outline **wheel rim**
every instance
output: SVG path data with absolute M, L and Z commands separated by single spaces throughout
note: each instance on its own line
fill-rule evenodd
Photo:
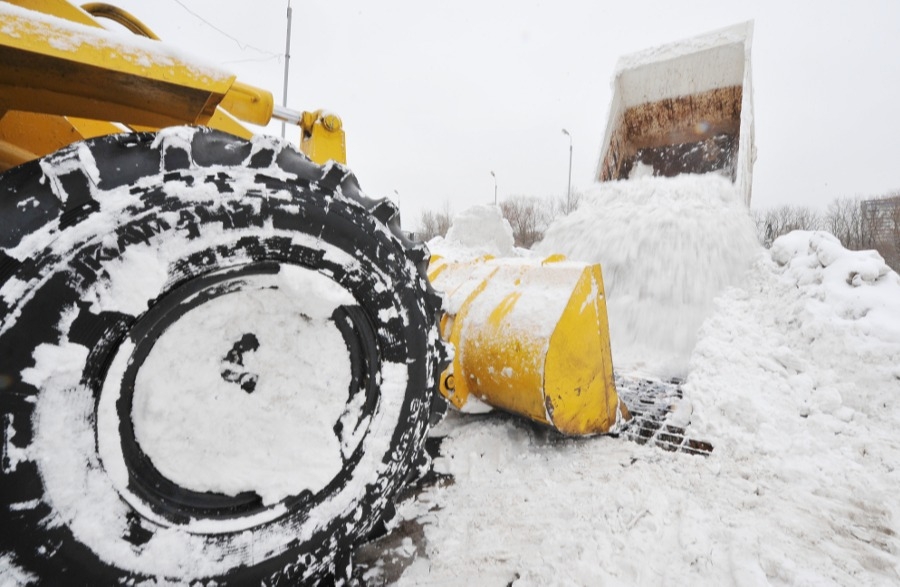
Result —
M 139 512 L 163 525 L 193 524 L 203 533 L 225 532 L 261 524 L 307 505 L 314 496 L 340 485 L 342 469 L 353 465 L 355 451 L 367 432 L 365 415 L 377 401 L 373 370 L 378 363 L 375 335 L 364 312 L 354 302 L 352 295 L 335 282 L 311 269 L 271 262 L 256 262 L 199 276 L 165 294 L 134 323 L 110 359 L 98 406 L 98 451 L 119 493 Z M 248 311 L 242 320 L 216 324 L 217 307 L 233 318 L 235 305 L 256 304 L 267 311 L 263 320 L 259 312 Z M 296 353 L 304 343 L 317 345 L 316 357 L 328 356 L 328 361 L 304 361 Z M 233 481 L 233 469 L 247 470 L 248 460 L 256 460 L 258 477 Z M 292 435 L 300 446 L 270 446 L 265 439 Z M 183 365 L 195 366 L 206 375 L 192 376 Z M 184 354 L 172 365 L 173 350 Z M 217 381 L 210 381 L 209 369 L 214 367 Z M 153 423 L 166 422 L 165 429 Z

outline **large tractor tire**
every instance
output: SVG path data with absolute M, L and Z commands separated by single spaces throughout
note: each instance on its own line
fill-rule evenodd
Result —
M 398 491 L 420 463 L 436 378 L 447 357 L 435 323 L 441 304 L 424 275 L 428 251 L 401 236 L 397 211 L 391 202 L 365 198 L 351 173 L 339 165 L 317 166 L 291 147 L 272 139 L 243 140 L 207 129 L 175 128 L 156 134 L 132 134 L 88 140 L 0 175 L 0 404 L 3 436 L 0 481 L 0 576 L 14 581 L 55 585 L 141 584 L 142 580 L 206 585 L 305 584 L 347 580 L 350 550 L 384 524 Z

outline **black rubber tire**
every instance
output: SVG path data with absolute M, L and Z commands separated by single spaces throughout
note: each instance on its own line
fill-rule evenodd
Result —
M 151 579 L 212 585 L 311 584 L 348 578 L 349 553 L 393 512 L 392 501 L 421 459 L 436 379 L 448 358 L 436 326 L 441 302 L 425 278 L 428 249 L 402 237 L 397 208 L 387 200 L 371 200 L 362 194 L 354 177 L 341 165 L 316 166 L 291 146 L 267 137 L 246 141 L 216 131 L 179 127 L 156 134 L 138 133 L 88 140 L 0 175 L 0 404 L 3 436 L 0 469 L 0 557 L 8 576 L 53 585 L 129 584 Z M 193 492 L 168 482 L 140 451 L 130 426 L 130 379 L 159 334 L 191 308 L 289 265 L 312 269 L 350 291 L 357 303 L 337 309 L 333 318 L 347 344 L 354 371 L 346 403 L 365 432 L 352 454 L 346 455 L 341 473 L 314 495 L 307 491 L 267 506 L 253 493 L 230 496 Z M 168 278 L 158 291 L 146 297 L 144 311 L 103 311 L 88 301 L 104 284 L 112 267 L 129 261 L 129 251 L 176 242 L 185 244 L 168 262 Z M 120 351 L 130 358 L 132 375 L 115 376 L 119 439 L 128 476 L 126 489 L 112 481 L 98 449 L 98 405 L 113 362 Z M 111 501 L 108 525 L 85 521 L 82 496 L 94 488 Z M 39 356 L 83 357 L 76 366 L 62 363 L 47 373 L 48 360 L 35 368 Z M 402 368 L 406 386 L 380 386 L 389 369 Z M 185 525 L 198 519 L 216 526 L 213 533 Z M 163 564 L 157 549 L 165 547 L 175 558 Z

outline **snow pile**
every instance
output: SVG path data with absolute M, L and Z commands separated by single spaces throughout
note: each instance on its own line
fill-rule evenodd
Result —
M 694 429 L 701 433 L 727 437 L 736 423 L 746 427 L 749 437 L 756 437 L 758 430 L 784 418 L 806 418 L 843 432 L 870 421 L 896 422 L 900 414 L 900 279 L 875 251 L 846 251 L 835 237 L 826 233 L 797 231 L 775 240 L 770 257 L 759 260 L 749 291 L 733 290 L 717 302 L 718 312 L 703 328 L 701 342 L 696 349 L 687 388 L 695 403 Z M 756 405 L 760 401 L 770 401 L 769 396 L 755 394 L 748 386 L 763 386 L 781 395 L 781 410 L 771 414 L 768 407 Z M 741 368 L 760 369 L 760 376 L 748 382 L 733 381 L 732 373 Z M 756 314 L 758 324 L 740 324 L 732 318 L 740 312 Z M 775 450 L 785 440 L 770 431 L 764 436 Z M 741 437 L 739 443 L 750 441 Z
M 895 496 L 900 477 L 900 445 L 896 432 L 900 411 L 900 280 L 874 253 L 845 251 L 829 234 L 795 233 L 778 240 L 770 253 L 757 257 L 742 288 L 730 287 L 716 300 L 714 312 L 701 329 L 685 391 L 694 404 L 692 435 L 712 441 L 716 448 L 708 458 L 680 455 L 607 437 L 575 441 L 556 437 L 519 422 L 456 417 L 445 425 L 448 432 L 437 467 L 456 476 L 452 484 L 433 488 L 401 508 L 401 515 L 419 520 L 425 535 L 424 553 L 403 574 L 400 585 L 478 583 L 484 585 L 897 585 L 900 579 L 900 505 Z
M 486 255 L 503 257 L 515 255 L 513 231 L 509 223 L 503 216 L 499 207 L 492 205 L 482 205 L 471 207 L 455 215 L 445 238 L 438 237 L 429 242 L 432 252 L 455 259 L 470 258 Z
M 668 376 L 685 375 L 698 328 L 711 311 L 713 298 L 727 286 L 737 284 L 760 248 L 757 242 L 753 222 L 730 181 L 715 174 L 678 176 L 674 178 L 642 177 L 627 181 L 596 184 L 576 211 L 553 224 L 535 250 L 544 254 L 561 253 L 574 260 L 601 264 L 607 299 L 614 362 L 617 368 Z
M 843 330 L 857 329 L 856 335 L 873 336 L 885 340 L 900 341 L 900 326 L 890 319 L 900 307 L 900 297 L 897 293 L 898 278 L 876 251 L 847 251 L 833 235 L 821 232 L 815 233 L 797 231 L 776 240 L 772 248 L 772 257 L 780 265 L 785 267 L 785 278 L 805 292 L 806 297 L 814 301 L 814 307 L 810 311 L 820 316 L 832 313 L 845 321 Z

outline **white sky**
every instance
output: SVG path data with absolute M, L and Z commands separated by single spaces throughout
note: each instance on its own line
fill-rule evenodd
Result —
M 566 191 L 569 142 L 560 129 L 567 128 L 573 137 L 573 190 L 590 186 L 604 133 L 611 98 L 610 81 L 619 56 L 755 19 L 752 62 L 758 159 L 754 168 L 753 208 L 798 204 L 821 207 L 840 196 L 877 196 L 900 188 L 900 3 L 894 0 L 737 2 L 725 0 L 701 0 L 680 3 L 652 0 L 619 2 L 459 0 L 439 3 L 410 0 L 362 1 L 292 0 L 293 24 L 289 107 L 300 109 L 328 108 L 342 116 L 348 136 L 348 162 L 369 195 L 399 197 L 405 227 L 413 228 L 423 208 L 461 210 L 471 205 L 493 201 L 495 171 L 501 200 L 511 195 L 560 196 Z M 232 3 L 210 0 L 122 0 L 116 3 L 139 17 L 164 40 L 234 71 L 242 81 L 270 89 L 280 103 L 282 94 L 287 0 Z M 234 41 L 190 14 L 184 6 L 241 42 Z

